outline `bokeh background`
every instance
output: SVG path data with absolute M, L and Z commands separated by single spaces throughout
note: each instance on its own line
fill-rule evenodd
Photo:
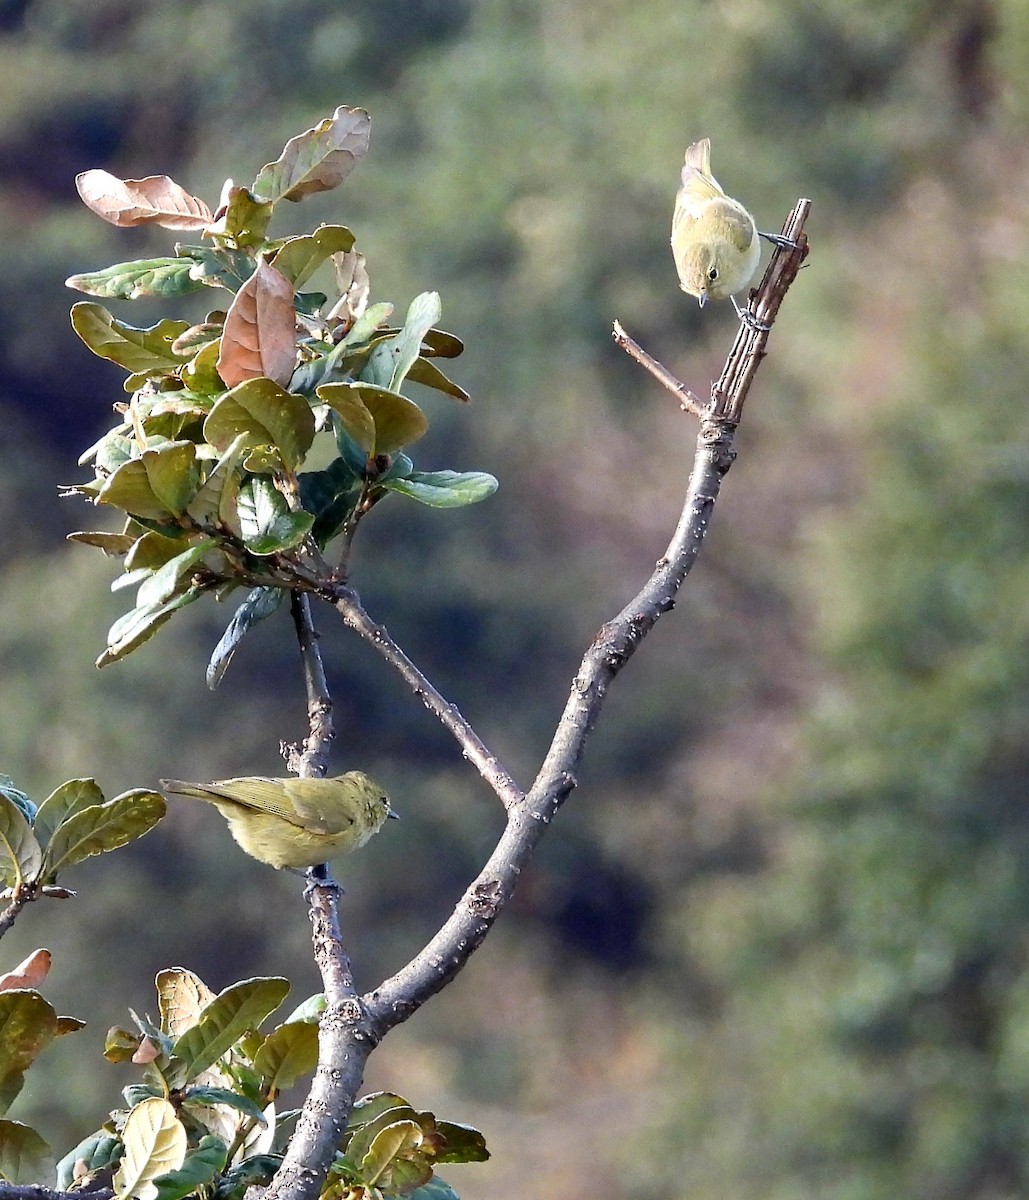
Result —
M 281 771 L 278 742 L 303 735 L 304 707 L 288 618 L 271 620 L 247 638 L 218 693 L 205 691 L 202 668 L 232 610 L 197 604 L 127 661 L 97 673 L 91 664 L 128 597 L 107 590 L 118 565 L 62 538 L 97 515 L 56 488 L 86 476 L 75 460 L 108 426 L 123 377 L 79 345 L 68 326 L 66 275 L 167 249 L 175 235 L 117 232 L 78 204 L 74 173 L 97 165 L 127 177 L 163 172 L 213 203 L 226 175 L 246 183 L 292 136 L 346 102 L 372 111 L 372 152 L 342 189 L 276 218 L 280 235 L 329 219 L 351 225 L 368 259 L 375 297 L 398 305 L 433 287 L 467 351 L 452 372 L 475 397 L 469 407 L 425 396 L 434 428 L 415 456 L 419 467 L 491 470 L 502 488 L 483 506 L 446 514 L 391 500 L 367 524 L 354 579 L 368 605 L 527 785 L 541 759 L 583 647 L 662 554 L 680 504 L 695 428 L 609 341 L 614 317 L 701 394 L 734 336 L 730 305 L 700 310 L 679 292 L 666 242 L 683 147 L 710 135 L 717 176 L 775 230 L 799 195 L 812 197 L 811 257 L 776 324 L 706 549 L 683 597 L 618 681 L 592 741 L 581 780 L 504 919 L 462 977 L 379 1048 L 366 1083 L 485 1129 L 494 1161 L 448 1173 L 464 1198 L 569 1200 L 1004 1200 L 1029 1194 L 1029 275 L 1028 6 L 1021 0 L 268 0 L 0 0 L 0 767 L 39 800 L 65 778 L 94 774 L 109 795 L 159 779 Z M 216 989 L 259 972 L 289 975 L 298 1000 L 317 989 L 298 884 L 239 855 L 215 812 L 183 802 L 138 846 L 78 867 L 75 900 L 30 908 L 1 947 L 5 967 L 43 943 L 56 955 L 47 996 L 90 1026 L 46 1051 L 14 1109 L 63 1151 L 100 1122 L 130 1076 L 100 1057 L 106 1027 L 154 1007 L 152 976 L 163 966 L 188 965 Z M 397 968 L 449 911 L 500 829 L 498 806 L 446 737 L 371 653 L 324 616 L 324 647 L 338 706 L 337 769 L 360 766 L 386 782 L 405 818 L 346 867 L 345 921 L 362 987 Z M 190 313 L 141 300 L 111 307 L 139 326 Z

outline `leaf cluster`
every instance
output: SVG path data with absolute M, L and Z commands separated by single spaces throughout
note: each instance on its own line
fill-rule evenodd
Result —
M 95 169 L 78 177 L 82 200 L 103 219 L 125 228 L 151 224 L 199 235 L 201 241 L 176 244 L 173 257 L 133 261 L 68 278 L 68 285 L 99 298 L 178 297 L 210 287 L 233 297 L 196 324 L 167 318 L 145 329 L 129 325 L 92 300 L 72 306 L 72 328 L 94 353 L 126 369 L 128 400 L 116 403 L 117 424 L 79 459 L 93 466 L 94 478 L 65 490 L 124 513 L 122 532 L 84 531 L 69 536 L 125 560 L 125 573 L 113 586 L 137 589 L 133 608 L 113 624 L 99 666 L 121 659 L 151 637 L 173 614 L 209 592 L 220 598 L 244 584 L 251 588 L 211 666 L 214 684 L 246 629 L 278 606 L 283 592 L 270 596 L 265 589 L 314 589 L 326 567 L 323 552 L 342 535 L 341 574 L 359 521 L 391 492 L 443 509 L 477 502 L 494 492 L 497 480 L 484 472 L 417 471 L 407 451 L 430 427 L 425 411 L 401 390 L 412 381 L 464 402 L 469 397 L 436 363 L 461 353 L 461 341 L 437 327 L 441 309 L 438 293 L 423 293 L 412 302 L 402 325 L 392 325 L 393 305 L 371 302 L 366 261 L 348 227 L 324 224 L 310 234 L 269 239 L 267 230 L 276 204 L 335 188 L 367 150 L 369 121 L 364 110 L 340 106 L 331 117 L 289 141 L 278 159 L 262 168 L 249 188 L 227 181 L 215 212 L 165 175 L 125 181 Z M 333 272 L 335 295 L 303 290 L 323 265 Z M 302 471 L 314 450 L 326 466 Z
M 58 1187 L 108 1184 L 124 1200 L 180 1200 L 192 1194 L 218 1200 L 238 1200 L 249 1186 L 267 1183 L 277 1170 L 299 1115 L 297 1111 L 275 1112 L 278 1094 L 315 1069 L 318 1053 L 318 1020 L 325 1001 L 313 996 L 267 1034 L 259 1027 L 284 1000 L 290 988 L 286 979 L 265 977 L 240 981 L 215 995 L 193 972 L 175 967 L 157 975 L 158 1021 L 133 1014 L 134 1028 L 114 1028 L 108 1034 L 104 1056 L 112 1062 L 131 1062 L 142 1067 L 143 1081 L 124 1088 L 125 1105 L 58 1163 Z M 359 1101 L 341 1141 L 338 1159 L 322 1193 L 325 1197 L 414 1195 L 431 1181 L 434 1190 L 421 1193 L 421 1200 L 454 1194 L 433 1176 L 433 1164 L 486 1160 L 488 1155 L 482 1135 L 468 1126 L 436 1120 L 432 1113 L 415 1111 L 400 1097 L 382 1092 Z

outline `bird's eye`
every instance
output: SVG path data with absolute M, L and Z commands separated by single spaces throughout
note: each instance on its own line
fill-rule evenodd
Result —
M 713 282 L 717 279 L 718 275 L 718 271 L 716 267 L 711 267 L 707 273 L 707 277 L 709 281 Z

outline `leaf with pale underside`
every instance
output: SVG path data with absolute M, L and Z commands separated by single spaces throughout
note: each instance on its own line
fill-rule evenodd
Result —
M 18 805 L 5 794 L 0 793 L 0 881 L 5 887 L 18 888 L 27 880 L 32 879 L 38 874 L 42 858 L 40 846 L 31 826 Z
M 428 428 L 428 420 L 418 405 L 402 396 L 385 388 L 363 383 L 341 383 L 327 383 L 317 389 L 317 396 L 338 414 L 348 434 L 367 454 L 390 454 L 416 441 L 424 435 Z
M 212 213 L 203 201 L 191 195 L 165 175 L 123 180 L 103 170 L 91 169 L 76 176 L 76 188 L 82 200 L 94 213 L 110 223 L 120 227 L 131 227 L 154 224 L 173 230 L 203 230 L 212 220 Z
M 296 317 L 293 286 L 286 277 L 262 260 L 251 277 L 240 288 L 226 315 L 216 366 L 221 378 L 229 388 L 249 379 L 263 376 L 283 385 L 289 381 L 296 363 Z
M 133 299 L 145 296 L 156 296 L 165 298 L 182 296 L 202 289 L 206 285 L 191 275 L 196 263 L 187 258 L 158 258 L 117 264 L 96 271 L 81 273 L 68 277 L 65 281 L 66 286 L 85 293 L 104 298 Z
M 370 118 L 364 109 L 339 106 L 331 117 L 288 141 L 277 161 L 263 166 L 250 190 L 258 199 L 272 202 L 282 199 L 298 201 L 309 195 L 334 188 L 343 182 L 367 150 L 369 142 Z
M 185 1064 L 187 1077 L 192 1079 L 213 1065 L 249 1029 L 258 1027 L 269 1014 L 282 1003 L 289 990 L 289 981 L 278 977 L 266 977 L 241 981 L 225 989 L 205 1007 L 196 1024 L 185 1031 L 175 1042 L 172 1053 Z
M 254 1068 L 261 1077 L 266 1094 L 271 1095 L 291 1086 L 301 1077 L 310 1074 L 318 1063 L 318 1028 L 316 1024 L 304 1022 L 285 1023 L 271 1032 L 262 1044 L 254 1058 Z
M 103 792 L 93 778 L 79 778 L 66 781 L 54 790 L 41 804 L 34 823 L 34 830 L 37 838 L 43 844 L 47 843 L 57 828 L 79 810 L 104 803 Z
M 101 305 L 89 301 L 76 303 L 71 310 L 71 322 L 76 333 L 96 355 L 114 362 L 133 373 L 167 374 L 179 369 L 184 361 L 171 350 L 172 343 L 189 327 L 189 322 L 167 319 L 150 328 L 136 328 L 119 321 Z
M 160 971 L 156 978 L 156 984 L 162 1031 L 176 1038 L 197 1023 L 204 1008 L 215 999 L 215 994 L 197 975 L 185 968 L 172 968 Z
M 39 876 L 44 883 L 53 883 L 60 872 L 92 856 L 118 848 L 144 835 L 164 816 L 166 803 L 162 794 L 146 789 L 134 789 L 102 804 L 88 807 L 77 812 L 59 826 L 45 848 Z
M 430 507 L 452 508 L 465 506 L 486 499 L 497 490 L 498 482 L 494 476 L 484 472 L 456 472 L 444 470 L 435 472 L 413 472 L 405 477 L 387 477 L 382 480 L 382 485 L 388 489 L 408 496 Z
M 381 341 L 375 346 L 361 375 L 362 380 L 394 391 L 398 390 L 409 371 L 419 356 L 424 338 L 442 314 L 439 293 L 427 292 L 419 295 L 411 303 L 404 326 L 395 336 Z
M 181 1168 L 187 1154 L 187 1134 L 171 1103 L 160 1097 L 151 1097 L 138 1103 L 128 1115 L 122 1133 L 124 1153 L 113 1179 L 114 1195 L 125 1200 L 153 1200 L 158 1190 L 152 1180 Z
M 161 603 L 133 609 L 114 622 L 109 630 L 107 648 L 97 659 L 95 665 L 101 668 L 125 657 L 151 638 L 166 621 L 178 610 L 196 601 L 204 593 L 201 587 L 193 587 Z

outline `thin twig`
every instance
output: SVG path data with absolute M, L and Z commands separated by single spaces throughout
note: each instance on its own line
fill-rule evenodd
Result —
M 706 405 L 683 383 L 674 376 L 672 372 L 641 347 L 624 329 L 620 322 L 616 320 L 613 324 L 613 338 L 615 343 L 656 378 L 659 383 L 675 395 L 681 409 L 699 418 L 703 418 L 706 411 Z
M 457 740 L 466 759 L 472 763 L 508 809 L 522 800 L 523 793 L 499 759 L 488 749 L 456 706 L 445 699 L 393 640 L 384 627 L 374 622 L 362 605 L 355 590 L 344 584 L 327 581 L 320 592 L 336 608 L 346 625 L 354 630 L 380 653 L 411 687 L 415 695 L 441 722 Z
M 328 687 L 318 641 L 319 636 L 313 622 L 309 596 L 297 591 L 291 591 L 291 612 L 296 630 L 302 665 L 307 701 L 309 730 L 302 753 L 298 754 L 296 745 L 285 749 L 289 768 L 301 776 L 320 777 L 326 775 L 330 747 L 334 737 L 332 700 Z

